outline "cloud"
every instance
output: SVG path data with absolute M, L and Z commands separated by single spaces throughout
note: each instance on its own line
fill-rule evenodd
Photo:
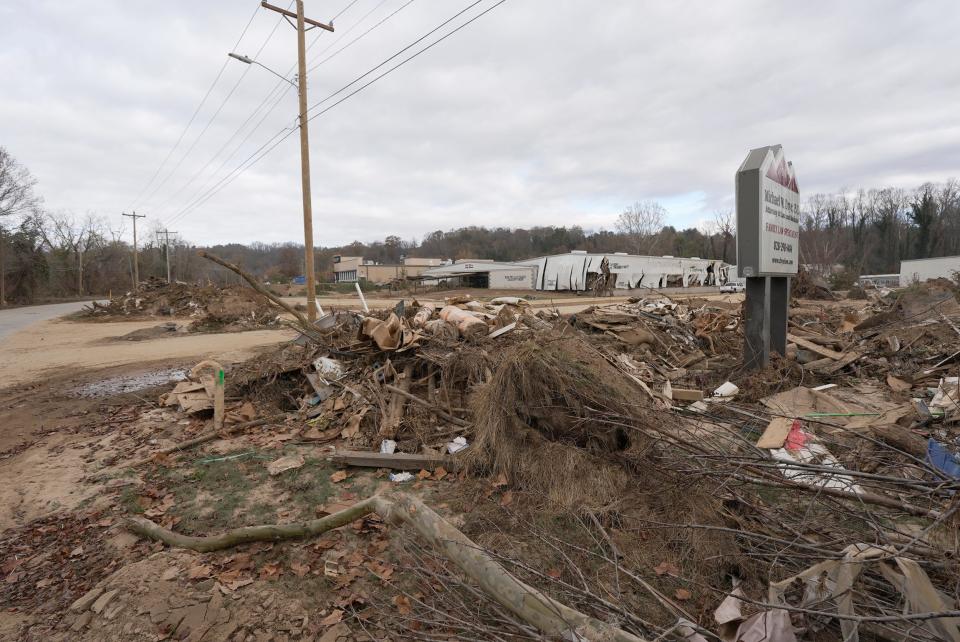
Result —
M 466 225 L 508 226 L 569 225 L 609 229 L 622 208 L 635 200 L 656 199 L 666 204 L 675 227 L 694 225 L 733 203 L 733 174 L 749 148 L 780 142 L 796 167 L 802 193 L 893 184 L 904 187 L 960 175 L 960 131 L 953 112 L 960 101 L 960 61 L 950 50 L 960 6 L 952 2 L 769 3 L 752 1 L 657 3 L 511 0 L 311 123 L 311 171 L 316 242 L 324 246 L 399 234 L 403 239 Z M 231 61 L 147 199 L 135 200 L 185 126 L 258 3 L 125 3 L 109 0 L 91 6 L 48 0 L 0 8 L 0 65 L 5 95 L 0 104 L 0 142 L 33 171 L 49 207 L 114 216 L 133 207 L 199 243 L 300 240 L 302 234 L 299 145 L 296 132 L 199 208 L 177 218 L 188 202 L 294 120 L 297 107 L 294 91 L 286 92 L 243 145 L 236 147 L 266 110 L 251 116 L 278 81 L 269 72 Z M 458 8 L 435 0 L 417 0 L 309 75 L 310 103 L 317 102 L 451 16 Z M 294 31 L 267 10 L 259 10 L 238 50 L 283 73 L 291 71 L 296 55 Z M 337 34 L 310 32 L 312 59 L 328 56 L 404 3 L 397 0 L 359 0 L 336 21 Z M 345 6 L 307 0 L 307 13 L 324 21 Z M 186 157 L 179 160 L 222 103 L 222 109 Z M 236 152 L 220 175 L 212 173 L 235 147 Z M 494 4 L 485 0 L 467 16 Z

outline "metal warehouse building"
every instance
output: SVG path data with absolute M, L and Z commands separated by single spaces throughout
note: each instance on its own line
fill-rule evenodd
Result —
M 615 289 L 717 286 L 727 282 L 729 265 L 719 260 L 665 256 L 660 257 L 631 255 L 620 253 L 603 254 L 575 251 L 569 253 L 542 257 L 516 262 L 520 265 L 537 267 L 535 290 L 557 290 L 580 291 L 592 289 L 597 280 L 603 276 L 603 263 L 605 259 Z
M 907 286 L 916 282 L 922 282 L 930 279 L 943 278 L 952 279 L 955 272 L 960 272 L 960 256 L 950 256 L 925 259 L 907 260 L 901 262 L 900 273 L 900 286 Z
M 536 274 L 536 267 L 514 263 L 504 263 L 487 260 L 460 260 L 452 264 L 425 270 L 420 277 L 421 281 L 444 282 L 459 287 L 503 289 L 532 290 Z

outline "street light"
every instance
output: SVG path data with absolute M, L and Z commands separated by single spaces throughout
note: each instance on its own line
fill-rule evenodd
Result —
M 290 84 L 295 88 L 298 88 L 297 83 L 289 79 L 270 68 L 255 60 L 247 56 L 231 52 L 228 55 L 228 56 L 246 64 L 258 65 L 259 66 Z
M 310 181 L 307 105 L 307 91 L 305 54 L 303 6 L 302 0 L 297 0 L 298 58 L 299 73 L 294 82 L 253 59 L 236 53 L 228 53 L 230 57 L 246 64 L 256 64 L 290 84 L 297 90 L 299 101 L 299 123 L 301 150 L 301 171 L 304 229 L 304 262 L 307 290 L 308 319 L 312 322 L 316 320 L 318 307 L 316 300 L 316 277 L 314 255 L 314 243 Z M 264 2 L 264 6 L 273 9 L 268 3 Z M 324 26 L 324 28 L 333 31 L 332 27 Z

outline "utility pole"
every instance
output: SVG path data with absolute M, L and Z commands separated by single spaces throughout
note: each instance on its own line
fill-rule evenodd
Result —
M 165 229 L 160 233 L 164 235 L 165 243 L 165 253 L 167 273 L 167 283 L 169 284 L 172 282 L 171 277 L 170 252 L 169 254 L 170 243 L 169 236 L 171 233 L 176 234 L 176 232 L 171 232 Z
M 6 291 L 5 286 L 6 270 L 4 248 L 4 228 L 0 224 L 0 306 L 6 306 L 6 299 L 5 295 Z
M 77 245 L 78 267 L 78 296 L 83 296 L 83 258 L 82 235 L 81 235 Z
M 297 82 L 299 98 L 299 112 L 303 209 L 305 248 L 305 271 L 307 294 L 308 319 L 313 322 L 317 317 L 313 227 L 312 222 L 312 208 L 310 174 L 307 105 L 307 84 L 305 30 L 305 23 L 333 32 L 334 27 L 305 17 L 303 0 L 296 0 L 296 14 L 279 7 L 270 4 L 264 0 L 260 3 L 263 7 L 279 13 L 289 18 L 296 18 L 298 53 L 298 73 Z
M 122 216 L 127 216 L 132 218 L 133 222 L 133 287 L 134 292 L 138 291 L 139 285 L 138 258 L 137 236 L 136 229 L 136 224 L 137 218 L 145 218 L 145 215 L 137 215 L 134 210 L 132 214 L 122 213 Z

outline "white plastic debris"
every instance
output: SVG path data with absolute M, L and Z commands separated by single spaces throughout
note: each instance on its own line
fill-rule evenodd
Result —
M 402 472 L 398 473 L 392 473 L 389 475 L 390 481 L 400 483 L 411 481 L 414 479 L 414 475 L 409 472 Z
M 449 454 L 453 454 L 462 450 L 468 446 L 466 438 L 461 436 L 456 438 L 452 441 L 447 444 L 447 449 Z
M 736 395 L 739 389 L 736 385 L 729 381 L 727 381 L 716 389 L 713 394 L 714 397 L 725 398 L 731 398 Z
M 344 370 L 342 364 L 337 360 L 326 357 L 320 357 L 313 362 L 314 367 L 320 376 L 327 380 L 336 380 L 340 378 L 344 375 Z
M 396 441 L 388 439 L 383 439 L 380 448 L 380 454 L 392 454 L 396 451 L 397 443 Z

